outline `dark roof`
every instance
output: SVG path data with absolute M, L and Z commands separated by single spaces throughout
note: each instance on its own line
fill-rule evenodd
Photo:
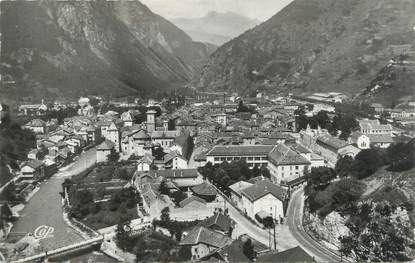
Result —
M 103 142 L 99 145 L 98 145 L 96 149 L 99 150 L 110 150 L 114 148 L 114 143 L 112 141 L 106 140 Z
M 195 196 L 190 196 L 192 197 L 189 197 L 183 200 L 179 203 L 179 206 L 183 208 L 184 207 L 189 204 L 195 201 L 198 202 L 205 204 L 206 204 L 206 201 L 203 199 L 199 197 Z
M 172 160 L 177 157 L 178 157 L 186 161 L 188 161 L 185 158 L 175 151 L 174 151 L 172 152 L 171 152 L 165 155 L 164 158 L 164 163 L 170 162 Z
M 268 194 L 271 194 L 281 201 L 284 201 L 286 196 L 286 192 L 283 188 L 272 183 L 267 180 L 262 180 L 249 187 L 242 190 L 240 193 L 246 197 L 252 202 L 257 200 Z
M 268 154 L 273 148 L 273 146 L 265 145 L 256 145 L 254 146 L 216 146 L 205 155 L 210 156 L 236 156 L 255 155 L 268 155 Z
M 190 189 L 196 194 L 202 196 L 216 196 L 217 192 L 215 188 L 211 185 L 205 182 L 201 184 L 193 187 Z
M 221 213 L 217 213 L 211 217 L 208 218 L 200 223 L 200 226 L 203 226 L 208 228 L 212 228 L 215 230 L 219 229 L 220 230 L 224 232 L 228 232 L 232 227 L 233 229 L 233 221 L 227 216 Z
M 317 138 L 317 141 L 322 143 L 335 149 L 338 150 L 350 144 L 345 141 L 341 140 L 337 138 L 327 134 L 328 135 L 324 135 Z
M 370 143 L 394 143 L 394 141 L 390 134 L 364 134 L 369 137 L 370 141 Z
M 208 229 L 202 226 L 198 226 L 194 228 L 183 238 L 183 239 L 180 243 L 180 245 L 195 245 L 201 243 L 214 247 L 219 248 L 223 247 L 228 244 L 231 243 L 232 239 L 225 235 Z
M 291 145 L 291 149 L 292 149 L 299 153 L 302 153 L 307 154 L 312 152 L 306 148 L 305 147 L 301 145 L 296 143 L 296 144 Z
M 242 240 L 238 239 L 236 240 L 235 240 L 230 244 L 223 247 L 215 251 L 214 253 L 217 253 L 220 257 L 223 261 L 226 257 L 227 258 L 227 262 L 251 262 L 251 261 L 243 252 L 243 247 L 244 243 Z M 204 261 L 204 259 L 201 260 Z
M 256 262 L 288 262 L 315 262 L 314 258 L 305 251 L 299 246 L 280 252 L 276 252 L 278 253 L 273 252 L 265 254 L 263 254 L 258 257 Z
M 27 165 L 28 166 L 34 169 L 36 169 L 44 165 L 45 164 L 41 161 L 37 160 L 30 160 L 26 162 L 21 165 L 21 167 L 23 167 Z
M 270 162 L 276 166 L 283 165 L 309 165 L 310 163 L 309 161 L 300 154 L 291 149 L 283 144 L 279 144 L 272 150 L 268 156 L 268 158 L 269 162 Z
M 154 170 L 150 171 L 150 175 L 154 177 L 155 176 L 156 177 L 161 176 L 165 178 L 177 179 L 178 178 L 194 178 L 199 176 L 199 174 L 197 170 L 195 169 L 174 169 L 170 170 Z

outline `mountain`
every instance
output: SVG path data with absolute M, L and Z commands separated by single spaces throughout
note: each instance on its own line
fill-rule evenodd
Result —
M 203 42 L 210 43 L 219 46 L 227 42 L 233 38 L 243 33 L 243 32 L 260 24 L 260 20 L 251 19 L 247 17 L 231 12 L 222 13 L 211 11 L 206 16 L 198 18 L 176 18 L 170 19 L 173 23 L 191 36 L 193 40 Z
M 15 99 L 34 98 L 76 97 L 82 95 L 105 95 L 120 96 L 132 94 L 147 95 L 186 83 L 200 68 L 204 60 L 212 50 L 209 46 L 194 41 L 184 32 L 165 19 L 157 15 L 138 1 L 1 1 L 1 30 L 2 36 L 1 55 L 1 70 L 3 83 L 0 92 L 4 97 Z
M 399 57 L 389 62 L 386 66 L 381 69 L 375 79 L 370 84 L 357 98 L 368 103 L 375 102 L 381 103 L 386 107 L 393 107 L 404 101 L 411 101 L 415 99 L 415 59 L 408 56 L 399 56 Z
M 409 0 L 295 0 L 270 19 L 220 47 L 212 54 L 200 75 L 196 77 L 194 84 L 208 90 L 231 90 L 243 93 L 253 89 L 261 89 L 279 92 L 305 93 L 315 91 L 338 91 L 353 95 L 364 90 L 391 59 L 403 53 L 408 54 L 414 53 L 415 35 L 415 1 Z

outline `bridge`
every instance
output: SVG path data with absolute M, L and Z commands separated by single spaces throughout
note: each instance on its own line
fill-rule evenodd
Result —
M 24 258 L 19 259 L 15 261 L 11 261 L 11 263 L 17 263 L 30 262 L 41 259 L 45 259 L 49 258 L 53 256 L 57 256 L 62 254 L 72 252 L 90 247 L 96 246 L 97 245 L 101 245 L 104 240 L 104 236 L 100 234 L 100 236 L 74 244 L 67 246 L 47 251 L 31 256 Z

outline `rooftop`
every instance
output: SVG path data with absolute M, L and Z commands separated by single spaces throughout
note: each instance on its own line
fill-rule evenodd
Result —
M 191 188 L 192 191 L 196 194 L 202 196 L 215 196 L 217 193 L 216 189 L 211 185 L 205 182 L 201 183 L 203 184 L 197 185 Z
M 320 142 L 329 146 L 337 150 L 338 150 L 348 145 L 350 145 L 345 141 L 341 140 L 328 134 L 326 135 L 324 135 L 317 138 L 317 141 L 321 141 Z
M 233 229 L 233 220 L 221 213 L 217 213 L 211 217 L 208 218 L 200 223 L 200 226 L 202 226 L 213 229 L 218 230 L 225 232 L 228 232 L 232 227 Z
M 269 153 L 268 158 L 269 161 L 276 166 L 283 165 L 309 165 L 310 163 L 307 159 L 297 152 L 291 149 L 283 144 L 279 144 Z
M 194 245 L 202 243 L 213 247 L 220 248 L 225 246 L 231 243 L 232 239 L 227 236 L 214 231 L 210 230 L 205 227 L 201 226 L 200 226 L 193 228 L 183 239 L 180 243 L 180 245 Z
M 257 155 L 268 155 L 268 154 L 273 148 L 273 146 L 267 145 L 256 145 L 254 146 L 216 146 L 205 155 L 210 156 L 238 156 Z
M 251 202 L 253 202 L 267 195 L 267 194 L 271 194 L 281 201 L 284 201 L 286 197 L 286 192 L 283 188 L 272 183 L 267 180 L 261 180 L 263 181 L 259 181 L 255 184 L 241 191 L 242 195 L 243 195 L 248 198 Z
M 99 145 L 98 145 L 96 149 L 99 150 L 110 150 L 114 148 L 114 143 L 112 141 L 106 140 L 103 142 Z
M 198 202 L 204 204 L 206 204 L 206 201 L 203 199 L 199 197 L 195 196 L 190 196 L 192 197 L 189 197 L 183 200 L 179 203 L 179 206 L 183 208 L 184 207 L 193 202 Z

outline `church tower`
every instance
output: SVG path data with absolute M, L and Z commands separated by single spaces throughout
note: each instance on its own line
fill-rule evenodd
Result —
M 156 111 L 152 110 L 150 110 L 146 112 L 147 118 L 147 132 L 150 133 L 154 131 L 155 131 L 155 121 Z

